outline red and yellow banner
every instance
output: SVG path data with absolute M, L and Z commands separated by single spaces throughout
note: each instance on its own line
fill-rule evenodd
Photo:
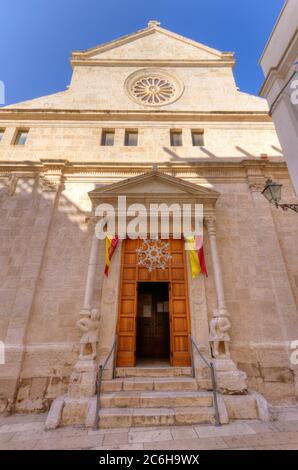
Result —
M 119 237 L 118 236 L 110 237 L 112 236 L 107 236 L 106 239 L 106 263 L 104 272 L 106 276 L 108 276 L 110 268 L 111 260 L 114 253 L 116 249 L 119 239 Z
M 205 260 L 203 244 L 203 239 L 201 235 L 195 235 L 197 236 L 187 237 L 188 248 L 190 263 L 192 279 L 193 278 L 197 277 L 200 273 L 204 274 L 208 277 L 207 270 Z

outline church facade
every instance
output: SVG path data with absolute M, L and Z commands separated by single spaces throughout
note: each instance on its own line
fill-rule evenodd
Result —
M 71 53 L 73 75 L 67 91 L 0 108 L 0 189 L 1 238 L 0 339 L 4 345 L 5 361 L 0 366 L 0 403 L 2 412 L 38 412 L 49 410 L 48 427 L 74 423 L 91 424 L 98 409 L 95 392 L 98 366 L 112 353 L 103 373 L 100 409 L 102 426 L 121 426 L 212 422 L 212 386 L 209 369 L 197 350 L 214 365 L 218 391 L 219 416 L 223 423 L 231 419 L 270 419 L 268 403 L 294 403 L 298 394 L 298 370 L 293 357 L 292 343 L 298 339 L 298 220 L 296 214 L 271 207 L 261 193 L 268 178 L 283 183 L 284 198 L 292 202 L 295 196 L 273 123 L 264 100 L 239 91 L 233 77 L 234 55 L 229 52 L 221 52 L 163 29 L 157 21 L 151 21 L 145 29 L 86 51 Z M 105 242 L 96 236 L 97 206 L 103 202 L 117 209 L 119 196 L 126 196 L 127 204 L 203 204 L 204 246 L 208 275 L 191 276 L 189 257 L 182 240 L 170 235 L 163 243 L 168 253 L 165 265 L 152 270 L 140 262 L 138 254 L 144 252 L 143 239 L 120 239 L 112 256 L 108 277 L 104 273 L 106 261 Z

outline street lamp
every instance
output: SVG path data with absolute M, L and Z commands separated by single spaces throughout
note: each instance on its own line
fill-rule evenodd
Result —
M 265 187 L 262 193 L 267 200 L 278 208 L 280 207 L 284 210 L 292 209 L 294 211 L 298 213 L 298 204 L 284 204 L 286 203 L 281 204 L 279 203 L 281 199 L 281 192 L 282 184 L 277 183 L 275 182 L 270 179 L 269 178 L 266 182 Z

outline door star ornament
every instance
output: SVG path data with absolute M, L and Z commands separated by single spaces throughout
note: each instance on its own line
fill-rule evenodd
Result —
M 154 240 L 148 239 L 143 241 L 142 245 L 136 250 L 138 257 L 138 266 L 146 267 L 150 273 L 156 269 L 165 269 L 168 263 L 171 258 L 169 251 L 169 243 L 165 242 L 161 240 Z

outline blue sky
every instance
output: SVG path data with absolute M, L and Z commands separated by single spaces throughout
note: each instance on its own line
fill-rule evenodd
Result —
M 258 62 L 263 49 L 285 0 L 121 0 L 0 0 L 0 43 L 1 47 L 0 64 L 0 80 L 4 81 L 6 90 L 6 104 L 14 103 L 64 90 L 70 81 L 71 71 L 69 60 L 71 51 L 89 48 L 143 28 L 150 19 L 158 19 L 163 27 L 222 51 L 235 51 L 237 62 L 235 70 L 236 81 L 241 90 L 249 93 L 258 94 L 263 78 Z

